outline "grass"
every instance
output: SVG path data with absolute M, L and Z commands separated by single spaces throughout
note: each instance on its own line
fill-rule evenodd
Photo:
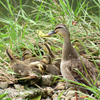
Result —
M 53 37 L 47 38 L 49 37 L 42 38 L 37 34 L 37 30 L 40 30 L 44 32 L 45 34 L 51 30 L 54 29 L 55 25 L 62 23 L 66 24 L 71 34 L 71 41 L 73 44 L 75 40 L 77 40 L 81 43 L 85 50 L 87 54 L 90 52 L 87 48 L 88 46 L 91 50 L 95 51 L 98 50 L 98 55 L 100 55 L 100 36 L 99 32 L 100 28 L 100 18 L 92 12 L 92 13 L 89 12 L 90 10 L 96 7 L 100 8 L 100 2 L 98 2 L 95 0 L 92 1 L 95 3 L 95 6 L 93 6 L 89 7 L 90 2 L 87 2 L 87 0 L 80 0 L 76 2 L 77 5 L 75 9 L 71 9 L 74 8 L 74 0 L 72 0 L 71 4 L 67 1 L 69 0 L 58 0 L 58 2 L 55 0 L 50 0 L 48 3 L 47 0 L 35 0 L 32 2 L 35 6 L 34 7 L 26 4 L 22 4 L 22 0 L 20 0 L 20 4 L 15 8 L 13 4 L 12 4 L 10 0 L 6 0 L 4 4 L 1 0 L 0 2 L 5 9 L 9 12 L 9 16 L 5 16 L 2 12 L 2 16 L 0 19 L 1 24 L 0 25 L 0 49 L 1 57 L 0 61 L 2 62 L 1 64 L 2 68 L 4 64 L 4 59 L 6 59 L 6 62 L 9 62 L 6 57 L 5 52 L 5 51 L 7 48 L 11 48 L 14 52 L 16 54 L 21 57 L 22 55 L 21 47 L 25 47 L 31 50 L 37 57 L 42 58 L 42 55 L 38 46 L 39 45 L 35 46 L 33 44 L 34 40 L 37 44 L 39 42 L 43 42 L 47 41 L 51 43 L 51 49 L 56 52 L 57 52 L 58 48 L 60 48 L 61 51 L 61 45 L 63 42 L 63 41 L 62 37 L 56 35 Z M 95 95 L 98 99 L 100 98 L 99 95 L 99 89 L 98 89 L 94 87 L 88 87 Z M 32 12 L 28 13 L 28 14 L 24 11 L 24 7 L 28 8 L 28 7 L 32 9 Z M 73 26 L 72 23 L 73 20 L 77 21 L 77 22 L 76 26 Z M 97 60 L 93 59 L 94 63 L 96 62 L 100 62 L 99 60 Z M 36 54 L 36 50 L 40 51 L 39 52 L 39 55 Z M 18 53 L 15 52 L 16 49 L 20 52 Z M 76 44 L 76 47 L 79 51 L 79 49 Z M 100 12 L 97 13 L 100 15 Z M 55 43 L 51 42 L 54 41 L 55 41 Z M 90 99 L 88 100 L 92 100 L 94 99 Z M 7 67 L 6 64 L 5 67 Z M 81 84 L 80 84 L 81 86 L 83 85 Z
M 4 99 L 4 97 L 7 97 L 5 96 L 9 94 L 8 93 L 5 93 L 1 95 L 0 93 L 0 100 L 12 100 L 9 98 Z

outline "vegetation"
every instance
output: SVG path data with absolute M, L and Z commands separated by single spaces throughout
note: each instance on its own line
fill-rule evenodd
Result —
M 0 93 L 0 98 L 1 100 L 5 100 L 4 97 L 6 97 L 7 93 L 4 93 L 2 96 Z M 6 100 L 12 100 L 10 98 L 6 98 Z
M 36 43 L 40 42 L 44 42 L 47 40 L 52 43 L 51 47 L 52 51 L 53 49 L 56 53 L 59 48 L 61 51 L 61 47 L 56 43 L 62 43 L 62 37 L 58 36 L 55 35 L 55 36 L 48 38 L 49 37 L 42 38 L 37 34 L 37 30 L 40 30 L 46 34 L 50 30 L 54 29 L 55 25 L 62 23 L 66 24 L 71 34 L 71 41 L 73 44 L 76 40 L 80 42 L 83 47 L 84 47 L 87 54 L 89 56 L 93 59 L 92 60 L 98 69 L 96 62 L 100 62 L 98 59 L 95 59 L 91 56 L 100 55 L 100 32 L 99 34 L 100 26 L 100 13 L 99 11 L 94 13 L 93 14 L 92 9 L 98 7 L 100 10 L 100 2 L 95 0 L 93 0 L 95 6 L 89 6 L 90 2 L 91 1 L 83 0 L 78 0 L 76 3 L 77 5 L 75 9 L 74 4 L 74 0 L 70 1 L 72 2 L 70 4 L 68 0 L 49 0 L 49 3 L 48 0 L 33 0 L 32 2 L 34 6 L 31 6 L 26 4 L 22 4 L 22 0 L 20 0 L 20 4 L 16 7 L 15 8 L 11 0 L 5 0 L 6 3 L 3 3 L 3 0 L 0 1 L 0 2 L 9 15 L 6 15 L 6 16 L 2 13 L 1 12 L 0 23 L 1 21 L 0 28 L 0 51 L 1 55 L 0 60 L 2 62 L 0 66 L 7 67 L 8 60 L 5 61 L 5 57 L 6 57 L 5 53 L 4 53 L 7 48 L 11 48 L 14 52 L 16 54 L 21 57 L 22 55 L 22 53 L 20 49 L 21 47 L 25 47 L 33 51 L 36 56 L 41 58 L 42 57 L 41 52 L 38 53 L 40 53 L 39 57 L 35 52 L 35 49 L 39 48 L 33 47 L 33 41 L 36 41 Z M 82 84 L 78 83 L 80 85 L 86 88 L 87 88 L 94 93 L 95 96 L 99 99 L 100 99 L 100 89 L 92 86 L 93 87 L 89 87 Z M 28 8 L 32 10 L 30 13 L 30 10 L 27 14 L 24 9 L 24 8 L 28 9 Z M 90 52 L 87 48 L 88 47 L 92 50 L 97 52 L 95 53 L 90 53 Z M 87 99 L 89 100 L 93 100 L 95 99 L 90 96 L 91 97 Z M 71 23 L 77 21 L 76 25 L 74 25 Z M 16 53 L 15 50 L 17 49 L 20 53 Z M 79 50 L 79 49 L 76 44 L 76 49 Z M 54 44 L 50 41 L 55 41 L 55 43 Z M 99 78 L 99 74 L 98 77 L 96 78 Z

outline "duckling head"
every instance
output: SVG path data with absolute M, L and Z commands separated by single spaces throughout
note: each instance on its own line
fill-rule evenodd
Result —
M 48 58 L 51 59 L 51 58 L 55 58 L 55 55 L 53 53 L 50 47 L 50 45 L 48 43 L 45 43 L 43 44 L 43 49 L 44 49 L 44 51 L 46 51 L 47 52 L 47 54 L 50 54 L 48 55 L 49 56 Z M 51 56 L 51 58 L 50 57 Z M 49 55 L 50 55 L 50 56 Z
M 46 65 L 41 63 L 37 64 L 37 65 L 42 74 L 44 73 L 46 69 Z
M 25 50 L 22 55 L 22 56 L 21 60 L 24 60 L 28 58 L 32 57 L 32 52 L 29 50 Z
M 48 53 L 49 53 L 50 49 L 49 51 L 50 47 L 49 44 L 44 43 L 43 46 L 43 50 Z M 49 48 L 48 49 L 48 47 L 49 47 Z
M 59 34 L 65 36 L 67 32 L 68 33 L 69 33 L 68 29 L 67 29 L 66 25 L 62 24 L 58 24 L 55 28 L 54 30 L 49 33 L 48 32 L 48 36 L 52 35 L 53 34 Z M 67 35 L 71 36 L 70 35 L 70 34 Z
M 46 64 L 50 64 L 51 62 L 51 56 L 49 55 L 45 55 L 47 56 L 43 56 L 42 61 L 43 62 Z

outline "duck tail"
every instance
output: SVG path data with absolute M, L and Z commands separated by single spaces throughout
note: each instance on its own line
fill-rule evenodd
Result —
M 6 49 L 6 53 L 11 61 L 12 60 L 14 59 L 11 55 L 9 49 Z

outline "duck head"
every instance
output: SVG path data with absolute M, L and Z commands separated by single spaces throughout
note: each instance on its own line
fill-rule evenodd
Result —
M 67 32 L 69 35 L 70 35 L 68 30 L 66 26 L 67 25 L 62 24 L 58 24 L 55 28 L 54 30 L 47 34 L 49 36 L 53 34 L 59 34 L 65 36 Z

